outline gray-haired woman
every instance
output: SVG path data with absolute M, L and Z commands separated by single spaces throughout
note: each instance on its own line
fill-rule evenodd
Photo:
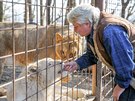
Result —
M 134 48 L 135 42 L 134 44 L 135 36 L 135 29 L 133 25 L 131 23 L 124 19 L 105 12 L 102 12 L 97 8 L 93 6 L 89 5 L 79 5 L 71 10 L 68 14 L 67 20 L 74 25 L 74 31 L 78 33 L 82 36 L 85 36 L 88 44 L 87 50 L 88 51 L 79 58 L 74 61 L 69 62 L 65 64 L 65 70 L 72 72 L 77 69 L 82 70 L 80 69 L 86 68 L 97 63 L 98 59 L 100 60 L 111 69 L 116 72 L 115 73 L 115 78 L 114 78 L 116 85 L 113 91 L 113 95 L 114 101 L 135 101 L 135 88 L 132 87 L 131 83 L 134 76 L 134 75 L 133 71 L 135 67 L 134 60 Z

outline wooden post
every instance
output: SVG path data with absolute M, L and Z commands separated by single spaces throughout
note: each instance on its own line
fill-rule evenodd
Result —
M 92 95 L 95 96 L 96 94 L 96 65 L 92 65 Z
M 101 93 L 102 83 L 102 63 L 99 61 L 98 60 L 97 67 L 97 78 L 96 91 L 96 101 L 101 101 L 102 97 L 102 91 Z
M 103 8 L 103 1 L 105 0 L 95 0 L 95 7 L 98 7 L 102 12 Z

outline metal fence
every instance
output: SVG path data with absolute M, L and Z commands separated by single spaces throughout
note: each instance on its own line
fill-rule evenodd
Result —
M 73 30 L 71 25 L 67 23 L 66 18 L 66 14 L 70 11 L 72 7 L 81 3 L 91 3 L 93 4 L 97 2 L 96 0 L 34 0 L 2 0 L 0 2 L 1 8 L 0 13 L 4 15 L 2 21 L 0 24 L 0 61 L 0 70 L 1 74 L 0 83 L 0 91 L 1 97 L 0 101 L 7 101 L 93 101 L 94 99 L 97 101 L 105 101 L 110 99 L 114 85 L 113 78 L 113 73 L 109 70 L 99 61 L 98 64 L 81 71 L 77 71 L 73 73 L 68 73 L 62 74 L 61 70 L 63 67 L 63 63 L 73 60 L 79 57 L 84 53 L 85 49 L 84 39 L 79 37 Z M 102 0 L 102 4 L 98 2 L 103 9 L 111 13 L 115 12 L 117 15 L 121 13 L 121 7 L 120 0 L 115 1 L 111 0 Z
M 92 93 L 92 74 L 85 70 L 81 72 L 67 73 L 63 74 L 61 71 L 63 67 L 63 63 L 69 61 L 73 60 L 77 58 L 83 54 L 84 44 L 83 40 L 77 34 L 72 31 L 72 26 L 66 23 L 66 13 L 71 9 L 69 5 L 70 4 L 74 5 L 74 3 L 70 1 L 66 0 L 52 0 L 52 2 L 45 0 L 46 1 L 28 0 L 30 1 L 24 0 L 4 0 L 0 2 L 2 4 L 3 16 L 2 22 L 0 24 L 0 44 L 2 48 L 0 50 L 1 80 L 0 78 L 1 101 L 7 101 L 5 100 L 12 101 L 64 101 L 77 100 L 83 101 L 91 99 Z M 91 2 L 87 0 L 87 2 L 85 3 Z M 80 1 L 78 4 L 82 2 Z

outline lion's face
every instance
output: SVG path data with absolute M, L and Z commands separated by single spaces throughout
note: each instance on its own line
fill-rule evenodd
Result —
M 38 71 L 38 76 L 40 84 L 44 86 L 46 86 L 46 82 L 48 86 L 55 82 L 61 81 L 61 79 L 63 83 L 68 83 L 71 79 L 67 71 L 63 71 L 64 65 L 61 60 L 54 60 L 51 58 L 45 58 L 38 61 L 38 68 L 37 66 L 37 62 L 33 64 L 30 64 L 29 67 L 29 73 L 33 74 L 35 74 L 31 76 L 36 79 L 37 78 L 37 74 L 36 74 Z
M 61 59 L 64 60 L 72 58 L 76 58 L 77 55 L 81 53 L 79 52 L 82 51 L 81 42 L 78 36 L 76 35 L 70 35 L 68 36 L 63 36 L 61 40 L 59 40 L 58 44 L 56 46 L 56 55 L 57 59 Z

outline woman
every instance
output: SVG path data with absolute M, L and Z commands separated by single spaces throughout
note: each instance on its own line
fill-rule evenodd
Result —
M 115 17 L 114 15 L 109 14 L 105 12 L 102 12 L 97 8 L 93 6 L 89 5 L 79 5 L 71 10 L 68 14 L 67 20 L 74 25 L 74 31 L 78 33 L 82 36 L 85 36 L 88 44 L 87 48 L 87 52 L 79 58 L 77 60 L 66 63 L 65 64 L 65 70 L 72 72 L 75 70 L 79 69 L 80 70 L 87 67 L 97 63 L 98 59 L 100 60 L 111 69 L 116 72 L 115 73 L 115 78 L 114 78 L 116 85 L 113 91 L 113 97 L 114 101 L 135 101 L 135 89 L 131 86 L 131 82 L 133 77 L 133 69 L 135 68 L 134 59 L 134 49 L 133 47 L 135 44 L 133 43 L 135 38 L 135 29 L 133 25 L 131 23 L 124 19 L 119 17 Z

